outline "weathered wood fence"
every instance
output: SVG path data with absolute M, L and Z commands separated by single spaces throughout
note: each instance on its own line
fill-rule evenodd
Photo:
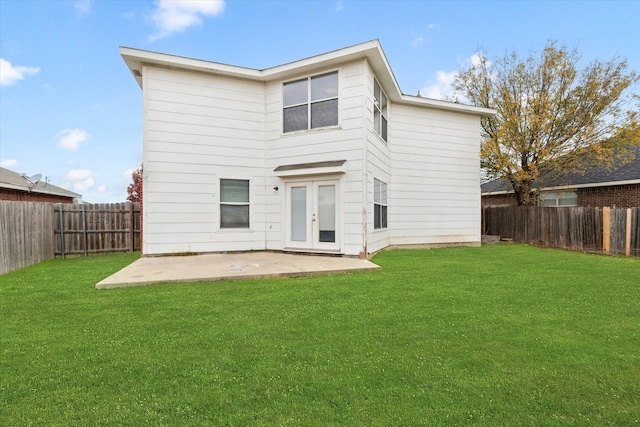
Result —
M 127 203 L 118 203 L 114 204 L 55 204 L 54 213 L 58 218 L 55 222 L 55 255 L 63 257 L 69 255 L 84 255 L 111 252 L 131 251 L 140 250 L 140 211 L 139 204 Z
M 0 205 L 0 274 L 19 269 L 53 258 L 55 254 L 53 204 L 42 202 L 24 202 L 2 201 Z
M 29 266 L 56 257 L 85 255 L 109 252 L 135 251 L 140 249 L 140 203 L 88 204 L 60 204 L 33 202 L 20 202 L 0 201 L 0 274 Z
M 640 208 L 620 209 L 580 207 L 555 208 L 551 207 L 511 207 L 488 207 L 483 209 L 482 218 L 483 223 L 482 228 L 484 234 L 497 235 L 517 242 L 589 252 L 607 253 L 615 255 L 640 256 Z

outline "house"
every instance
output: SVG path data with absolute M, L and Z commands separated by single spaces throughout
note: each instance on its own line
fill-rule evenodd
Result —
M 81 199 L 81 195 L 41 180 L 41 175 L 29 176 L 22 174 L 22 175 L 5 168 L 0 168 L 0 200 L 17 201 L 45 202 L 60 203 L 74 203 L 75 199 Z
M 402 94 L 379 42 L 375 40 L 290 63 L 260 70 L 122 47 L 119 51 L 143 93 L 143 254 L 152 255 L 175 253 L 264 250 L 323 253 L 363 257 L 387 247 L 409 246 L 480 245 L 480 202 L 479 179 L 480 118 L 494 114 L 492 110 Z
M 640 147 L 633 147 L 632 152 L 632 160 L 625 163 L 618 162 L 610 167 L 603 165 L 594 166 L 583 174 L 577 173 L 570 173 L 560 179 L 548 180 L 549 184 L 542 188 L 540 194 L 540 205 L 545 206 L 615 207 L 619 208 L 640 207 Z M 517 205 L 513 190 L 508 182 L 498 179 L 482 184 L 482 207 Z

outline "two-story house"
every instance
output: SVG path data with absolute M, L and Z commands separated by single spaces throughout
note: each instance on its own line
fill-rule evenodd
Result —
M 260 70 L 122 47 L 121 54 L 143 92 L 143 215 L 143 254 L 148 255 L 176 253 L 265 250 L 341 254 L 362 257 L 387 247 L 404 246 L 480 245 L 480 119 L 495 113 L 491 110 L 402 94 L 379 42 L 375 40 L 267 69 Z

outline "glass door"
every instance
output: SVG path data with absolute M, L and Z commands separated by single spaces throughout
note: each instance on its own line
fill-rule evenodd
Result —
M 338 181 L 334 180 L 328 181 L 308 181 L 287 183 L 286 223 L 286 247 L 293 249 L 328 251 L 340 250 L 339 239 Z

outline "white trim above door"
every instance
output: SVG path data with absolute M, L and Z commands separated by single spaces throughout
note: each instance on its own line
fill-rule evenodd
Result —
M 341 223 L 342 219 L 340 207 L 340 191 L 339 180 L 332 180 L 323 179 L 319 180 L 291 182 L 286 183 L 285 241 L 285 249 L 302 251 L 339 253 L 341 249 Z

